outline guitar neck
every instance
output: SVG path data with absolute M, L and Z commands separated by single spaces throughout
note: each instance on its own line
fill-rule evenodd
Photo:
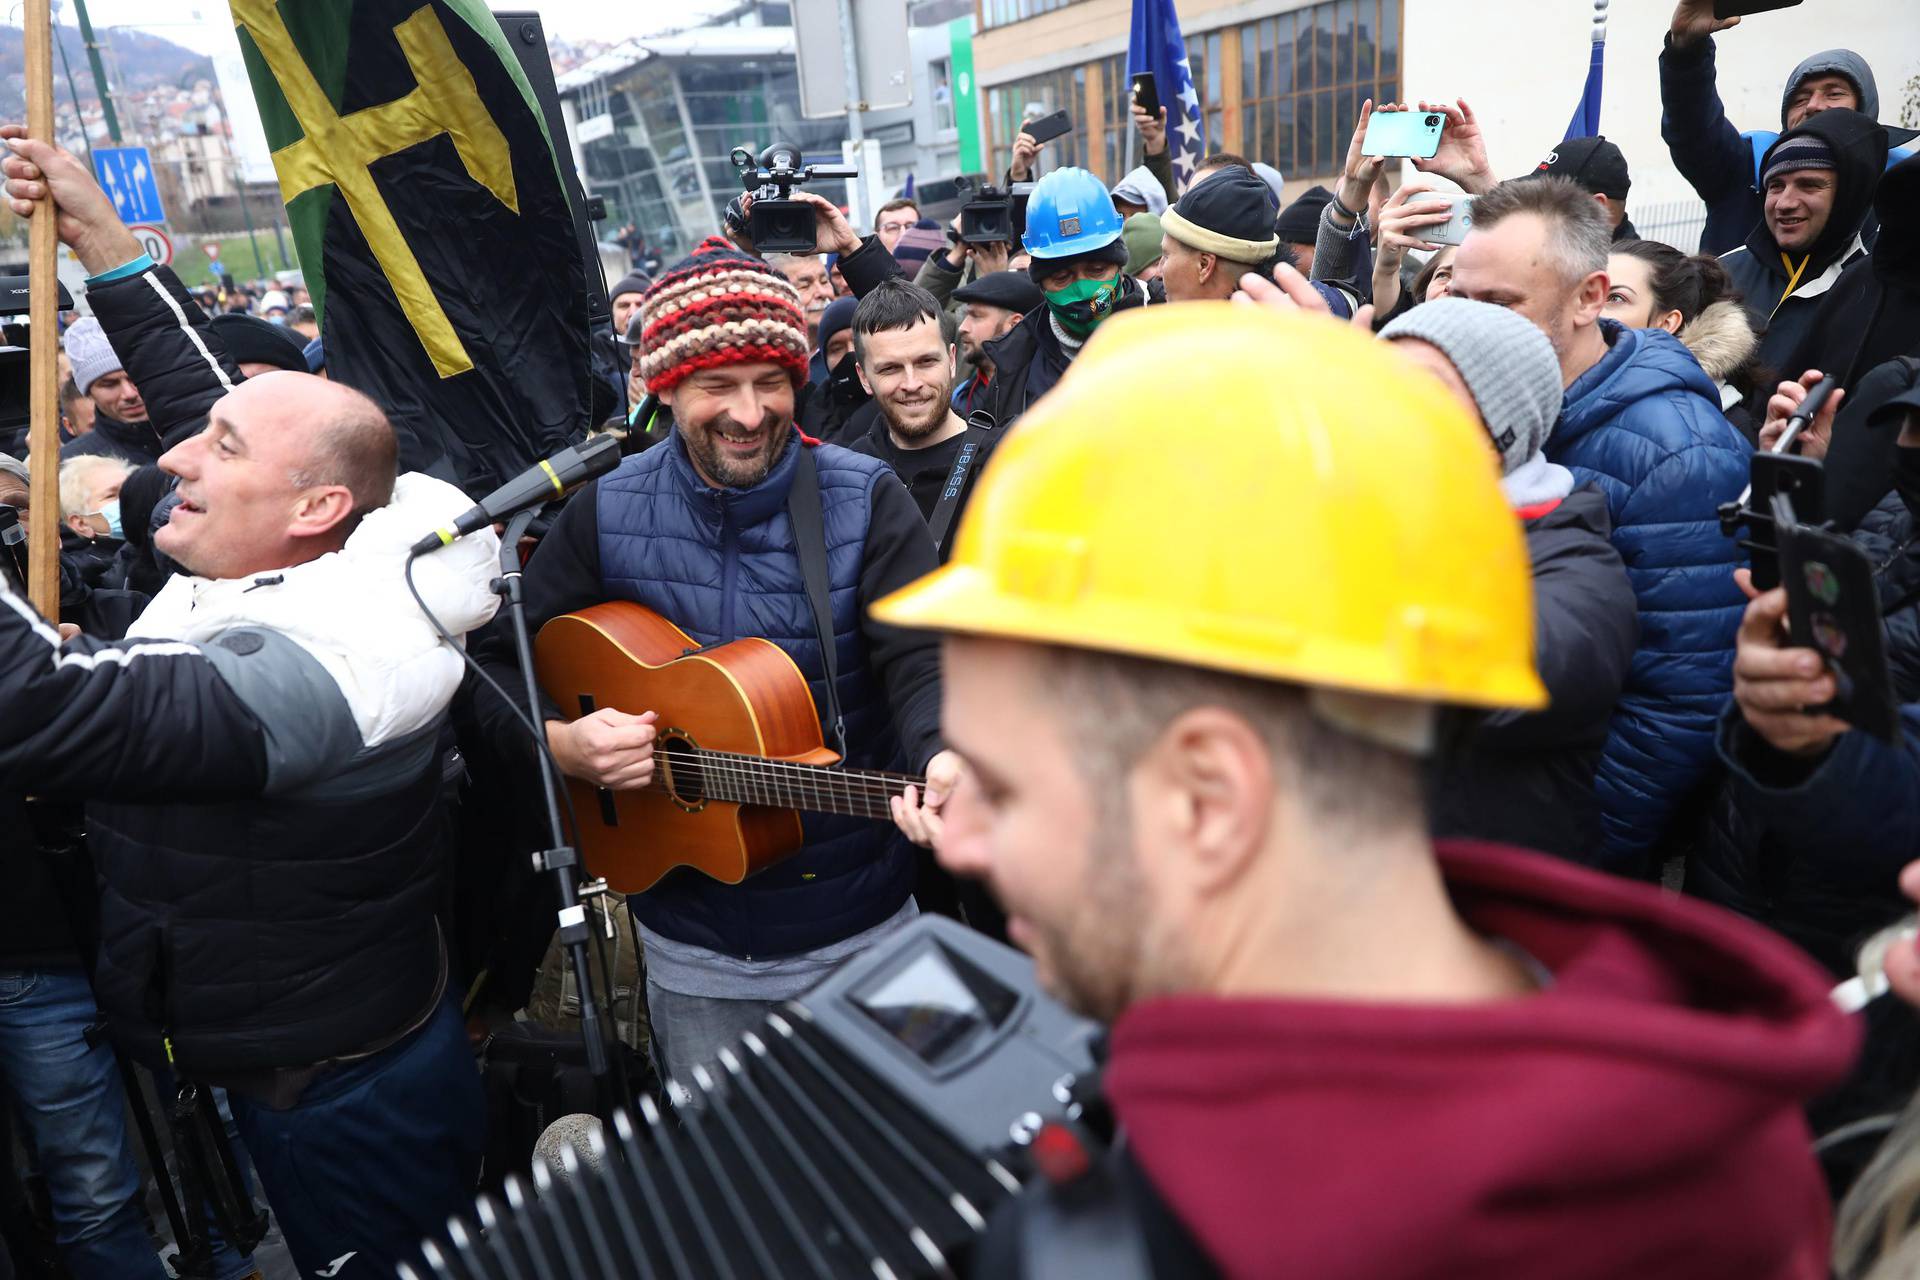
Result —
M 873 770 L 852 770 L 774 760 L 756 756 L 669 747 L 659 753 L 671 772 L 672 788 L 680 795 L 696 794 L 715 800 L 882 820 L 891 819 L 890 798 L 902 794 L 908 786 L 924 787 L 923 777 Z

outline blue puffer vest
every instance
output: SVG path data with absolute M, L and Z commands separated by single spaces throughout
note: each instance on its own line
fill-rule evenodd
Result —
M 598 483 L 597 498 L 601 576 L 609 599 L 628 599 L 652 608 L 705 646 L 758 635 L 787 651 L 809 682 L 816 706 L 825 717 L 824 666 L 786 507 L 800 445 L 796 431 L 775 470 L 754 488 L 714 490 L 696 475 L 677 431 L 663 444 L 628 460 Z M 917 867 L 910 846 L 890 827 L 859 819 L 808 814 L 804 817 L 806 848 L 736 887 L 682 868 L 630 902 L 641 924 L 667 937 L 736 956 L 761 958 L 815 949 L 868 929 L 900 909 L 910 892 Z M 874 484 L 889 473 L 886 463 L 833 446 L 812 449 L 820 483 L 842 714 L 845 718 L 850 768 L 898 768 L 898 749 L 883 688 L 867 661 L 858 597 Z

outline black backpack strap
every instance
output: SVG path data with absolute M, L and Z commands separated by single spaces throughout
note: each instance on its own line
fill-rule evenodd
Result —
M 795 537 L 796 551 L 815 624 L 816 637 L 822 649 L 829 722 L 835 746 L 844 761 L 847 755 L 845 728 L 837 692 L 838 666 L 829 596 L 829 584 L 822 501 L 816 465 L 809 445 L 795 441 L 798 454 L 787 505 Z
M 990 446 L 995 425 L 992 415 L 987 410 L 978 410 L 969 415 L 967 428 L 941 493 L 928 519 L 930 533 L 943 563 L 946 557 L 947 538 L 977 471 L 977 465 Z

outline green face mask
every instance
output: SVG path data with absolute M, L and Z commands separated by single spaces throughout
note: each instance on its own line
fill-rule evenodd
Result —
M 1080 279 L 1061 289 L 1045 291 L 1045 297 L 1053 315 L 1068 333 L 1083 339 L 1112 311 L 1119 291 L 1121 277 L 1117 272 L 1114 278 L 1107 280 Z

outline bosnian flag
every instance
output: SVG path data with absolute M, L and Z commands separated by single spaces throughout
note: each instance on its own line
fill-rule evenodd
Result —
M 1139 73 L 1152 73 L 1157 95 L 1167 111 L 1168 142 L 1177 183 L 1183 189 L 1203 156 L 1205 143 L 1200 104 L 1191 72 L 1184 40 L 1172 0 L 1133 0 L 1132 18 L 1127 66 L 1129 79 Z M 1168 192 L 1170 200 L 1178 193 Z
M 1600 118 L 1604 77 L 1609 0 L 1595 0 L 1591 37 L 1589 67 L 1581 98 L 1572 117 L 1563 141 L 1597 136 L 1601 133 Z

